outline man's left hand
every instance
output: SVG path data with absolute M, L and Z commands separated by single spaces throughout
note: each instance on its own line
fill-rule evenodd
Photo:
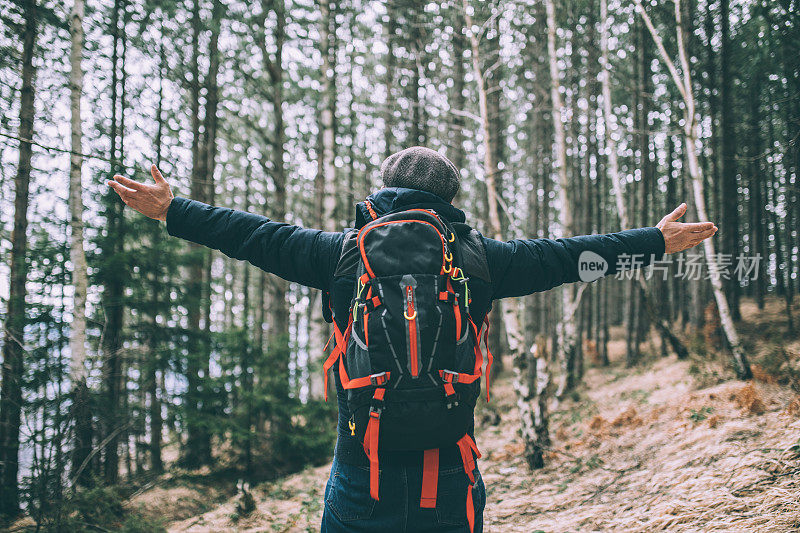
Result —
M 661 230 L 665 244 L 665 254 L 676 253 L 694 247 L 706 239 L 714 235 L 718 229 L 712 222 L 684 223 L 676 221 L 687 211 L 687 203 L 682 203 L 672 212 L 663 218 L 656 226 Z

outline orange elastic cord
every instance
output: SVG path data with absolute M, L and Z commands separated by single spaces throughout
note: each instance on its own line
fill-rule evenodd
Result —
M 486 377 L 486 389 L 487 401 L 491 400 L 489 391 L 490 387 L 490 379 L 491 369 L 493 362 L 493 356 L 489 348 L 488 341 L 489 324 L 488 317 L 484 317 L 484 322 L 486 326 L 484 333 L 483 338 L 485 345 L 487 354 Z
M 371 204 L 367 199 L 364 203 L 373 221 L 374 220 L 378 218 L 378 217 L 377 213 L 376 213 Z
M 473 374 L 478 376 L 481 374 L 481 370 L 483 362 L 483 356 L 480 347 L 480 343 L 481 337 L 480 332 L 471 317 L 468 317 L 469 323 L 471 325 L 474 335 L 475 340 L 474 341 L 475 365 Z

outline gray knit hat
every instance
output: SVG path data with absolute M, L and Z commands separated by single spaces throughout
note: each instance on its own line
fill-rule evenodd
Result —
M 448 202 L 452 201 L 460 188 L 460 172 L 448 158 L 429 148 L 417 146 L 405 149 L 390 156 L 382 162 L 380 172 L 384 187 L 402 187 L 426 191 L 435 194 Z

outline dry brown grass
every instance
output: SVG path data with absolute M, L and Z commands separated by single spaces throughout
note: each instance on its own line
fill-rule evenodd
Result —
M 523 446 L 517 433 L 518 421 L 514 392 L 507 378 L 495 381 L 491 400 L 502 419 L 498 425 L 479 427 L 477 442 L 485 457 L 479 462 L 489 494 L 484 523 L 486 533 L 524 532 L 603 531 L 635 532 L 672 531 L 788 532 L 800 530 L 800 456 L 790 447 L 800 443 L 800 397 L 787 386 L 759 378 L 759 384 L 705 378 L 688 373 L 692 363 L 669 358 L 657 359 L 650 367 L 628 371 L 619 366 L 588 369 L 579 398 L 563 401 L 551 418 L 553 441 L 543 469 L 531 473 L 522 457 Z M 257 509 L 248 517 L 236 521 L 235 496 L 210 512 L 172 523 L 170 531 L 317 531 L 322 510 L 322 496 L 329 466 L 311 469 L 253 489 Z M 770 307 L 757 315 L 748 303 L 742 308 L 746 318 L 780 319 L 780 309 Z M 612 362 L 621 360 L 624 347 L 621 329 L 609 345 Z M 722 356 L 708 363 L 721 376 L 730 376 Z M 800 354 L 800 341 L 787 341 L 787 351 L 796 359 Z
M 732 397 L 740 409 L 746 414 L 760 415 L 764 413 L 766 408 L 759 392 L 753 383 L 748 383 L 733 393 Z

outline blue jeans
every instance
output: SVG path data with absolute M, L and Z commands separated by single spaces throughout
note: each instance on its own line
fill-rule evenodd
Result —
M 325 491 L 325 502 L 320 533 L 373 533 L 377 532 L 432 533 L 470 533 L 466 510 L 468 478 L 462 466 L 439 470 L 436 508 L 419 508 L 423 467 L 380 465 L 380 501 L 372 500 L 369 490 L 369 468 L 341 463 L 335 457 Z M 483 529 L 482 513 L 486 502 L 485 487 L 477 467 L 475 473 L 476 484 L 473 488 L 473 503 L 475 511 L 474 533 L 481 533 Z

